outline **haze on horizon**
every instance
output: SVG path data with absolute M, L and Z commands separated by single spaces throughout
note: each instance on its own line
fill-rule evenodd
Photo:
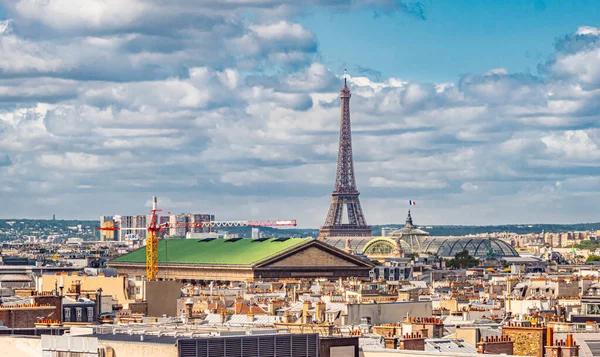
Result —
M 369 224 L 403 223 L 410 199 L 418 203 L 412 210 L 417 225 L 469 225 L 597 222 L 596 205 L 600 190 L 600 90 L 600 4 L 594 2 L 528 1 L 479 4 L 469 1 L 357 0 L 352 2 L 313 0 L 301 4 L 286 0 L 230 1 L 185 0 L 174 3 L 162 0 L 43 0 L 0 0 L 0 201 L 0 217 L 97 219 L 102 214 L 139 214 L 148 210 L 151 196 L 156 195 L 162 208 L 174 212 L 208 212 L 223 220 L 296 218 L 301 227 L 319 227 L 324 221 L 335 177 L 339 118 L 339 91 L 344 68 L 349 69 L 355 168 L 364 214 Z

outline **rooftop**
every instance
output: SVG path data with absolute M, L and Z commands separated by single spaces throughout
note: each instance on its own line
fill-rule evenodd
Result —
M 166 264 L 205 264 L 228 265 L 251 265 L 277 255 L 287 250 L 311 242 L 311 238 L 279 238 L 257 239 L 243 239 L 239 238 L 229 239 L 166 239 L 159 241 L 159 263 Z M 146 263 L 145 246 L 137 250 L 114 259 L 112 263 Z

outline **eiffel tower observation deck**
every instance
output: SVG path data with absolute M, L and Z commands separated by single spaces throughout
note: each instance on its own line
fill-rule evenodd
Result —
M 351 93 L 347 83 L 346 78 L 344 78 L 344 86 L 340 92 L 341 104 L 340 131 L 337 170 L 335 185 L 329 210 L 326 217 L 324 225 L 321 227 L 319 238 L 346 236 L 351 237 L 355 236 L 362 237 L 372 235 L 371 227 L 367 225 L 359 200 L 359 193 L 356 187 L 354 168 L 353 164 L 352 143 L 350 112 L 350 103 Z M 343 222 L 344 214 L 344 207 L 348 218 L 347 224 Z

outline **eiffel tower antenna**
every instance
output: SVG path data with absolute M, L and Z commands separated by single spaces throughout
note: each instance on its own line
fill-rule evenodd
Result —
M 345 69 L 344 76 L 344 86 L 340 92 L 341 104 L 340 131 L 337 170 L 336 179 L 330 207 L 323 226 L 321 228 L 319 238 L 334 236 L 372 236 L 371 227 L 367 225 L 362 210 L 358 196 L 360 194 L 356 187 L 355 176 L 353 162 L 350 111 L 350 100 L 351 94 L 350 90 L 347 86 L 347 73 Z M 348 223 L 344 225 L 343 221 L 344 207 L 346 207 L 348 218 Z

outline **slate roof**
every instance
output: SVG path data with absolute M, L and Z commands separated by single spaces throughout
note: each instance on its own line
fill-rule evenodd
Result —
M 279 322 L 280 318 L 276 316 L 264 315 L 255 315 L 253 322 L 248 322 L 248 318 L 246 314 L 236 314 L 228 315 L 225 324 L 220 324 L 221 318 L 219 314 L 207 314 L 205 318 L 202 322 L 202 324 L 212 325 L 239 326 L 272 326 L 275 322 Z
M 426 339 L 425 350 L 427 352 L 458 353 L 473 354 L 477 354 L 477 348 L 469 343 L 466 342 L 462 339 Z
M 159 241 L 158 247 L 159 253 L 159 263 L 166 264 L 195 264 L 228 265 L 251 265 L 280 254 L 292 248 L 311 242 L 311 238 L 296 238 L 282 239 L 271 238 L 267 239 L 166 239 Z M 114 259 L 111 263 L 146 263 L 145 246 L 137 250 Z

